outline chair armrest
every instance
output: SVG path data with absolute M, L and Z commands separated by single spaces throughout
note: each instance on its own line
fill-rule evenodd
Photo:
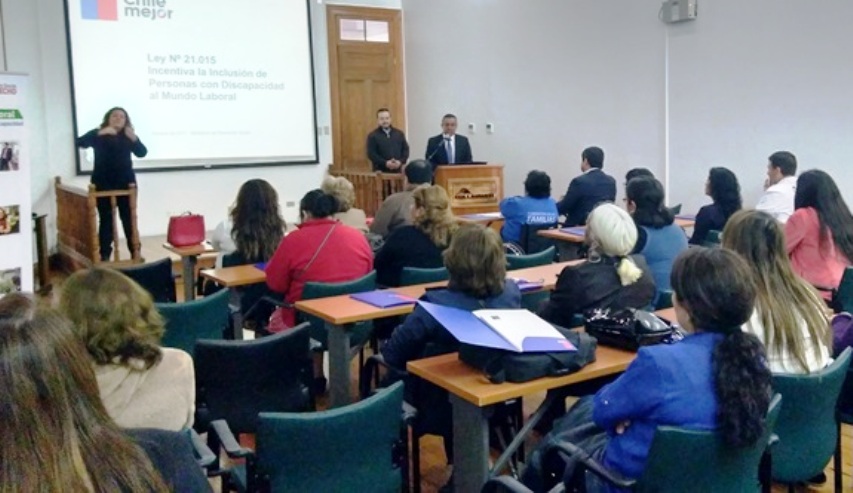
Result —
M 567 454 L 576 459 L 588 470 L 595 474 L 600 478 L 612 485 L 626 489 L 633 487 L 637 480 L 625 478 L 615 472 L 608 469 L 602 464 L 592 457 L 589 453 L 577 446 L 569 442 L 561 441 L 548 447 L 545 451 L 557 450 Z
M 250 449 L 240 446 L 237 440 L 231 431 L 225 420 L 216 420 L 210 423 L 213 431 L 217 436 L 222 446 L 230 458 L 242 458 L 254 456 L 254 452 Z
M 293 304 L 280 300 L 274 298 L 268 295 L 264 295 L 250 307 L 244 315 L 245 318 L 250 318 L 250 316 L 262 306 L 265 304 L 268 304 L 278 308 L 293 308 Z
M 370 387 L 373 376 L 379 367 L 384 368 L 400 378 L 405 378 L 408 374 L 404 371 L 389 365 L 381 354 L 374 354 L 367 358 L 361 371 L 359 381 L 360 386 L 359 391 L 362 399 L 369 397 L 371 393 Z
M 215 463 L 217 459 L 216 455 L 212 451 L 205 442 L 195 430 L 189 428 L 189 436 L 196 460 L 200 467 L 206 468 Z

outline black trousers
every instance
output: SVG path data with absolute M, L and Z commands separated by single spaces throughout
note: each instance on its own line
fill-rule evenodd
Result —
M 97 198 L 97 207 L 99 218 L 99 234 L 100 252 L 101 260 L 108 260 L 112 252 L 113 228 L 113 217 L 111 209 L 110 198 Z M 129 250 L 132 257 L 132 230 L 130 206 L 128 197 L 124 196 L 122 197 L 116 197 L 116 202 L 123 229 Z

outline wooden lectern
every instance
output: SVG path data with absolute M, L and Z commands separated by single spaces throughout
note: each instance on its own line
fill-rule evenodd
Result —
M 504 184 L 503 179 L 503 165 L 496 164 L 458 165 L 441 165 L 436 168 L 434 179 L 435 184 L 443 187 L 447 192 L 450 199 L 451 210 L 455 216 L 485 212 L 494 212 L 499 210 L 499 204 L 503 197 Z

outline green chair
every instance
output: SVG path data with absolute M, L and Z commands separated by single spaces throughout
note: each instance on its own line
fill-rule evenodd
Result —
M 514 270 L 538 266 L 551 264 L 555 258 L 556 252 L 556 247 L 551 246 L 541 252 L 525 255 L 507 255 L 507 260 L 508 270 Z
M 717 247 L 721 245 L 722 232 L 718 230 L 709 230 L 704 241 L 702 242 L 702 246 L 710 248 Z
M 789 484 L 789 491 L 794 491 L 794 484 L 805 481 L 822 473 L 830 458 L 835 457 L 835 492 L 841 492 L 841 470 L 840 425 L 836 410 L 840 392 L 849 367 L 852 351 L 848 348 L 828 367 L 815 373 L 798 375 L 788 374 L 773 374 L 774 391 L 780 393 L 786 401 L 775 430 L 780 442 L 773 448 L 773 480 Z
M 196 341 L 200 339 L 223 339 L 225 331 L 230 327 L 229 290 L 223 289 L 213 294 L 193 301 L 178 303 L 158 303 L 154 305 L 165 320 L 165 332 L 162 339 L 162 346 L 182 349 L 192 356 L 194 355 Z
M 853 267 L 847 267 L 845 270 L 840 283 L 832 299 L 833 307 L 836 312 L 853 312 Z
M 682 204 L 680 203 L 675 205 L 667 208 L 674 215 L 679 215 L 681 212 L 682 208 Z
M 449 274 L 446 267 L 430 268 L 404 267 L 402 270 L 400 278 L 400 286 L 407 286 L 441 281 L 445 281 L 449 279 Z
M 267 491 L 280 492 L 399 492 L 403 484 L 401 469 L 405 447 L 401 446 L 403 389 L 401 381 L 366 399 L 350 405 L 326 411 L 307 413 L 260 413 L 256 441 L 256 451 L 241 447 L 230 431 L 225 421 L 214 422 L 213 427 L 228 455 L 233 458 L 246 458 L 246 464 L 237 466 L 226 474 L 228 487 L 243 492 Z
M 672 300 L 673 292 L 672 290 L 665 290 L 657 292 L 657 298 L 654 305 L 654 311 L 665 309 L 672 308 L 673 304 Z
M 774 426 L 779 418 L 782 396 L 777 394 L 772 399 L 769 408 L 764 433 L 753 446 L 734 449 L 726 445 L 717 433 L 710 431 L 697 431 L 674 427 L 662 426 L 656 430 L 643 475 L 637 481 L 621 478 L 576 446 L 567 442 L 560 442 L 551 447 L 549 454 L 558 451 L 576 457 L 579 462 L 575 472 L 577 479 L 587 471 L 598 476 L 611 485 L 637 492 L 678 493 L 757 492 L 760 484 L 763 491 L 770 492 L 770 461 L 767 452 Z M 523 485 L 507 477 L 491 479 L 483 488 L 482 492 L 507 491 L 527 492 Z M 553 491 L 564 491 L 558 486 Z M 580 491 L 586 491 L 581 483 Z

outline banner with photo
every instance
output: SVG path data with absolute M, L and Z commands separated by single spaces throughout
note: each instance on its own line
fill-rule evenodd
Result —
M 28 158 L 29 151 L 25 121 L 28 115 L 25 107 L 27 83 L 28 79 L 26 75 L 7 73 L 0 73 L 0 297 L 14 291 L 34 291 L 32 213 L 30 179 L 31 173 Z

